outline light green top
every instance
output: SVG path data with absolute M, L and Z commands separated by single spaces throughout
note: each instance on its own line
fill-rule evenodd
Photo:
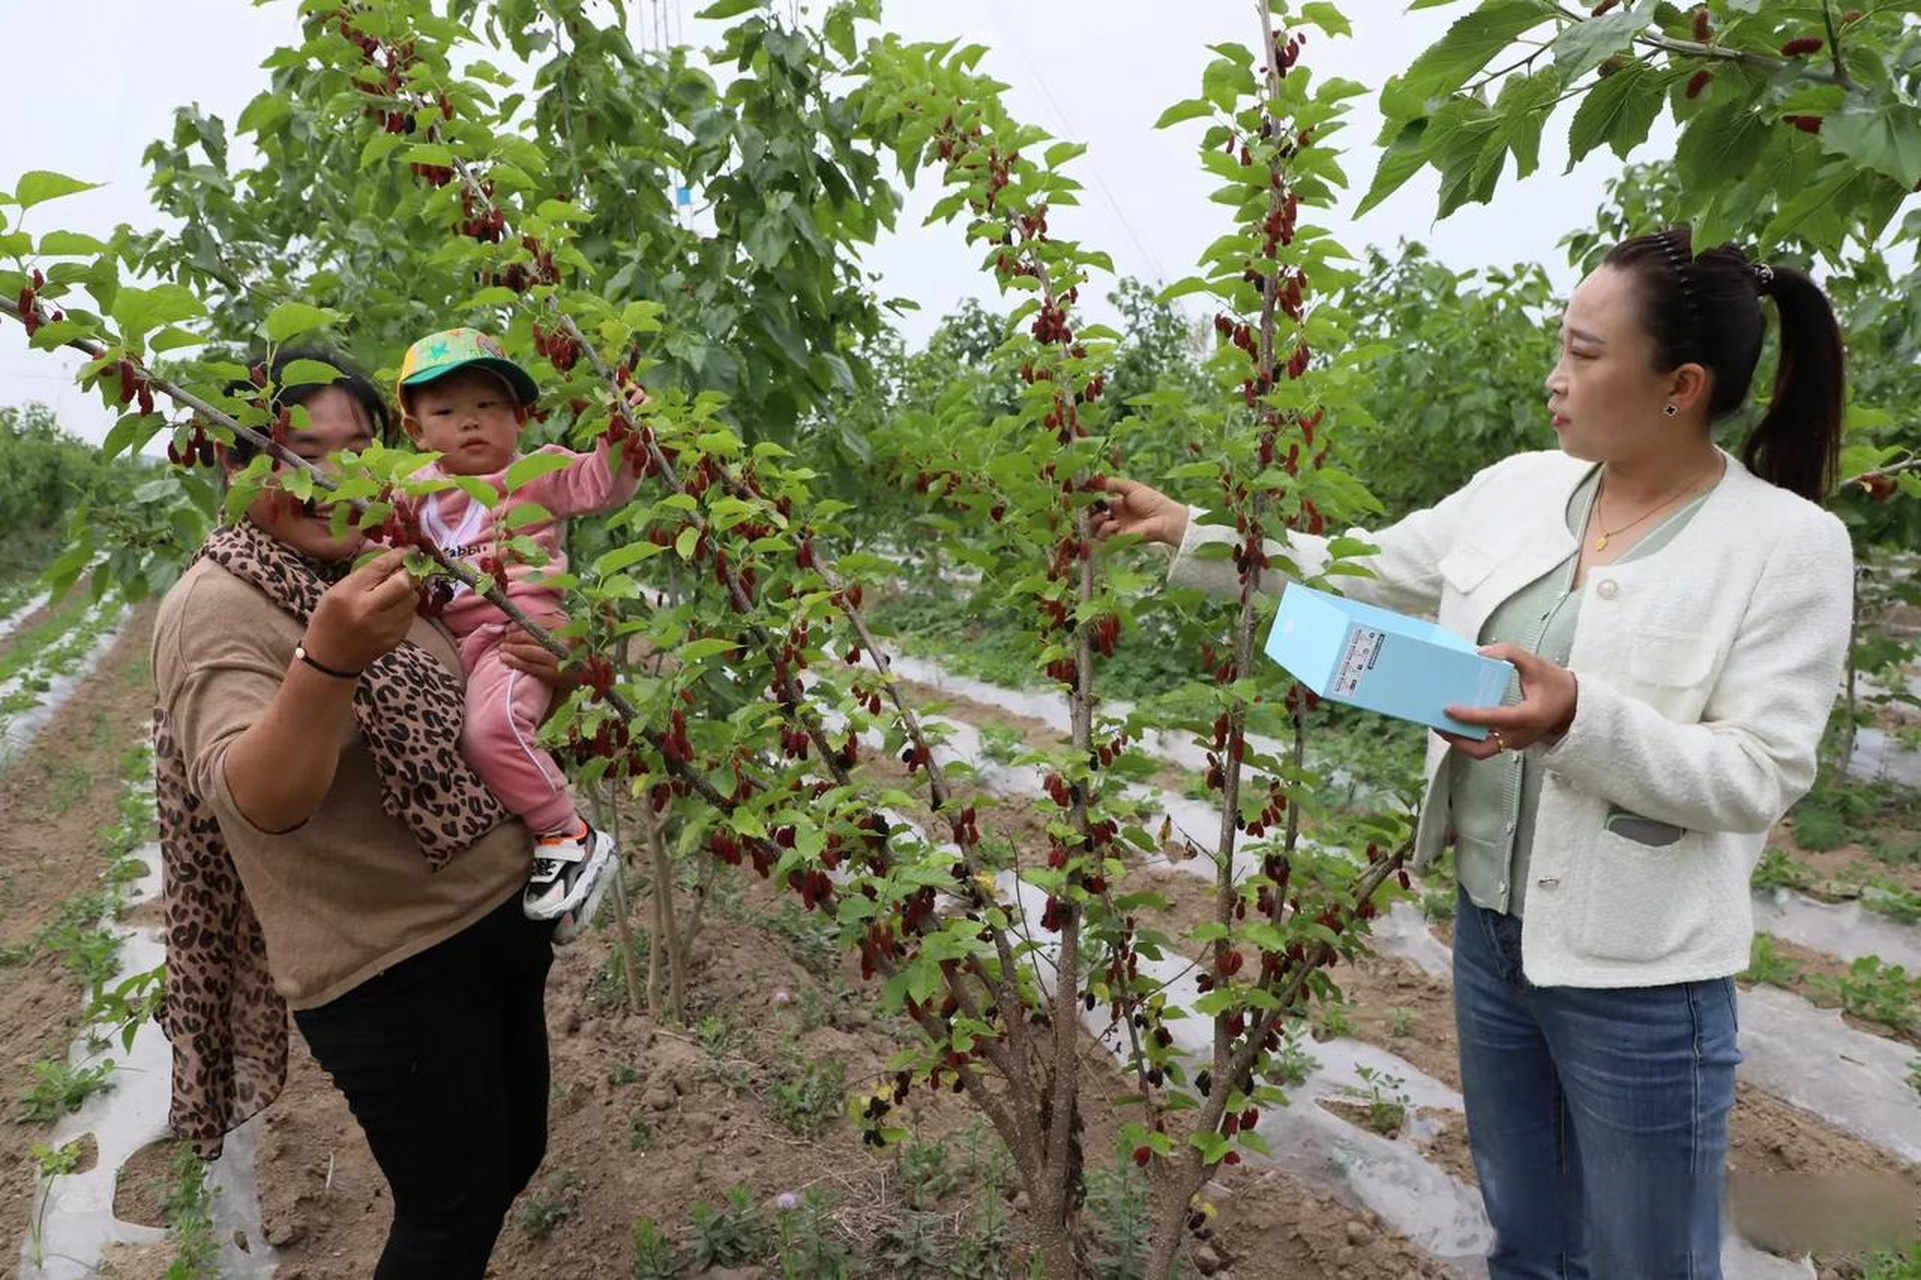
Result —
M 1458 879 L 1471 900 L 1486 909 L 1522 916 L 1540 792 L 1541 768 L 1531 751 L 1510 751 L 1481 762 L 1455 753 L 1450 758 L 1449 799 Z M 1598 466 L 1582 481 L 1568 501 L 1566 518 L 1577 545 L 1567 558 L 1498 605 L 1482 627 L 1480 644 L 1511 643 L 1563 667 L 1569 663 L 1581 598 L 1574 585 L 1581 541 L 1598 487 Z M 1672 513 L 1617 560 L 1619 564 L 1660 551 L 1685 526 L 1712 491 L 1711 487 Z M 1518 677 L 1511 685 L 1503 705 L 1520 701 Z

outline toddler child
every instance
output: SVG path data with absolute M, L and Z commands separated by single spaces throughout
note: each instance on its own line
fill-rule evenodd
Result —
M 567 460 L 565 467 L 537 475 L 509 496 L 504 473 L 521 457 L 517 438 L 539 393 L 536 382 L 490 336 L 470 328 L 457 328 L 423 337 L 406 352 L 397 384 L 404 426 L 416 446 L 442 455 L 421 475 L 479 477 L 503 496 L 491 509 L 456 487 L 427 496 L 419 512 L 421 533 L 451 557 L 469 559 L 497 553 L 512 537 L 532 537 L 549 557 L 545 565 L 509 564 L 499 585 L 510 600 L 534 616 L 558 612 L 561 596 L 547 579 L 566 571 L 562 522 L 569 516 L 605 511 L 628 502 L 638 484 L 634 467 L 616 464 L 605 441 L 589 454 L 547 444 L 535 452 Z M 556 920 L 555 941 L 571 942 L 587 925 L 612 872 L 613 838 L 592 828 L 577 811 L 560 768 L 535 739 L 553 697 L 549 687 L 504 665 L 499 642 L 514 624 L 490 601 L 458 582 L 441 618 L 457 637 L 468 676 L 462 750 L 488 787 L 535 832 L 534 866 L 522 902 L 529 918 Z M 507 526 L 509 511 L 532 503 L 549 516 Z

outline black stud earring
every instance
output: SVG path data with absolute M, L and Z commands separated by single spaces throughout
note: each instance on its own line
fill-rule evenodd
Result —
M 1665 406 L 1663 411 L 1664 415 L 1671 418 L 1678 415 L 1678 408 L 1674 404 L 1670 403 Z

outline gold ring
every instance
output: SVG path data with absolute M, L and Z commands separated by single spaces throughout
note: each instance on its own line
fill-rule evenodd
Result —
M 1493 739 L 1497 748 L 1497 754 L 1505 752 L 1509 749 L 1507 746 L 1501 733 L 1498 729 L 1490 729 L 1490 735 Z

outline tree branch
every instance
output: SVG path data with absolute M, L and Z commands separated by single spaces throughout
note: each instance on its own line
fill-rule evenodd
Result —
M 1807 68 L 1794 61 L 1746 51 L 1644 32 L 1633 39 L 1636 44 L 1672 53 L 1715 61 L 1730 62 L 1773 73 L 1792 68 L 1797 69 L 1803 77 L 1822 83 L 1844 84 L 1848 83 L 1828 73 Z
M 1921 452 L 1902 461 L 1875 468 L 1841 480 L 1836 487 L 1836 491 L 1857 485 L 1865 486 L 1875 478 L 1892 478 L 1908 472 L 1921 471 Z
M 1823 15 L 1834 72 L 1835 81 L 1845 88 L 1853 88 L 1853 82 L 1846 69 L 1843 58 L 1838 29 L 1833 10 L 1831 0 L 1823 0 Z

